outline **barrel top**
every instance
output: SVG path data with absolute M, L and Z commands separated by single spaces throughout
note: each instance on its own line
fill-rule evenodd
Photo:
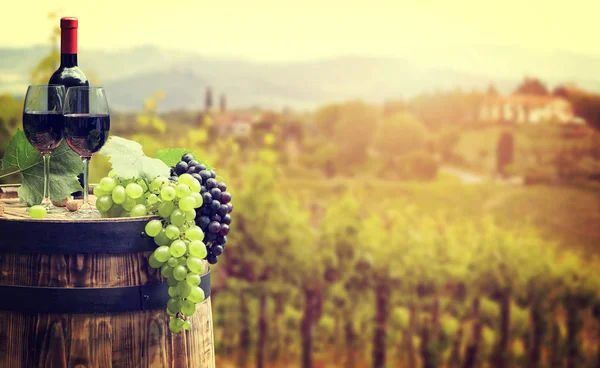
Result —
M 0 186 L 0 237 L 8 237 L 11 242 L 0 242 L 0 252 L 16 252 L 21 253 L 32 252 L 56 254 L 125 253 L 151 251 L 157 248 L 152 239 L 144 235 L 144 228 L 151 216 L 128 218 L 75 219 L 67 216 L 70 212 L 66 208 L 56 213 L 51 213 L 42 219 L 34 219 L 29 216 L 27 205 L 21 204 L 17 196 L 17 186 Z M 95 205 L 95 197 L 90 194 L 90 202 Z

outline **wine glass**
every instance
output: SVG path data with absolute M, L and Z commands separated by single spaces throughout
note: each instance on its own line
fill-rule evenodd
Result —
M 63 119 L 62 112 L 65 95 L 65 88 L 61 85 L 30 85 L 27 90 L 23 111 L 23 129 L 26 137 L 33 147 L 40 152 L 43 158 L 43 197 L 41 205 L 45 207 L 48 212 L 55 212 L 57 207 L 53 206 L 49 196 L 49 167 L 51 154 L 61 143 L 63 139 Z
M 68 216 L 79 218 L 99 218 L 101 214 L 90 206 L 88 195 L 89 191 L 88 182 L 89 162 L 93 154 L 101 149 L 109 136 L 110 124 L 109 110 L 105 92 L 102 87 L 77 86 L 67 89 L 63 111 L 64 135 L 65 140 L 72 150 L 79 154 L 83 161 L 84 179 L 83 191 L 84 195 L 83 203 L 80 209 Z

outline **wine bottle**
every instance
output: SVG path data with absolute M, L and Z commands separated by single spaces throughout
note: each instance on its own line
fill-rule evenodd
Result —
M 60 19 L 61 35 L 61 52 L 60 65 L 57 70 L 53 73 L 48 84 L 59 84 L 64 85 L 65 89 L 75 86 L 89 86 L 88 80 L 83 72 L 78 66 L 77 56 L 78 50 L 77 38 L 78 24 L 78 19 L 74 17 L 65 17 Z
M 58 84 L 62 85 L 66 88 L 78 86 L 89 86 L 88 80 L 84 73 L 78 66 L 78 19 L 75 17 L 64 17 L 60 19 L 61 37 L 61 51 L 60 64 L 58 68 L 52 75 L 48 84 Z M 83 195 L 82 191 L 73 193 L 74 198 L 81 198 Z M 80 183 L 83 187 L 83 173 L 79 173 L 78 178 Z M 80 101 L 81 104 L 88 105 L 88 101 Z

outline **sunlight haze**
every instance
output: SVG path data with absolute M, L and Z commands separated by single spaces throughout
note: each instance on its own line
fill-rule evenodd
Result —
M 378 55 L 401 56 L 411 50 L 476 47 L 480 45 L 493 46 L 514 46 L 543 51 L 563 51 L 600 56 L 600 44 L 596 39 L 597 16 L 600 6 L 598 1 L 572 1 L 567 4 L 556 1 L 429 1 L 415 2 L 374 0 L 368 2 L 346 1 L 242 1 L 212 2 L 202 1 L 113 1 L 93 2 L 68 0 L 51 4 L 44 0 L 24 2 L 14 2 L 3 15 L 0 24 L 0 47 L 23 47 L 47 43 L 49 30 L 54 23 L 48 19 L 48 12 L 57 11 L 60 16 L 76 16 L 80 19 L 79 38 L 80 49 L 102 49 L 111 50 L 146 44 L 195 52 L 208 56 L 226 56 L 259 61 L 279 61 L 320 59 L 344 55 Z

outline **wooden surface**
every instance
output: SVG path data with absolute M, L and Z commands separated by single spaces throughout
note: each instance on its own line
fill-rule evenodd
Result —
M 209 298 L 197 306 L 197 310 L 192 319 L 192 329 L 176 335 L 171 334 L 168 329 L 168 317 L 164 309 L 158 310 L 108 314 L 29 314 L 17 312 L 0 311 L 0 368 L 14 368 L 113 367 L 118 368 L 168 367 L 215 368 L 211 306 Z M 116 254 L 20 254 L 16 252 L 0 252 L 0 285 L 11 285 L 49 287 L 106 287 L 129 286 L 160 282 L 160 275 L 148 265 L 147 252 Z M 26 209 L 13 199 L 0 199 L 5 211 L 0 220 L 30 221 L 29 228 L 32 232 L 36 231 L 36 222 L 22 215 Z M 0 238 L 3 242 L 20 235 L 16 233 L 1 233 Z M 11 295 L 1 295 L 3 299 Z M 105 219 L 112 222 L 117 219 Z M 54 216 L 47 219 L 53 221 Z

